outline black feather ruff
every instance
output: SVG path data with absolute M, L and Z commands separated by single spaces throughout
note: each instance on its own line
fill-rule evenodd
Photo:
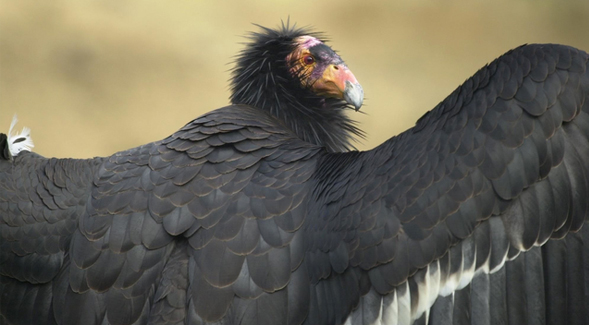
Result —
M 364 138 L 364 132 L 357 127 L 357 123 L 345 115 L 344 109 L 352 107 L 342 100 L 322 97 L 301 86 L 301 76 L 293 76 L 289 69 L 286 59 L 289 54 L 295 50 L 296 44 L 294 40 L 298 37 L 308 35 L 321 39 L 321 35 L 304 28 L 290 27 L 288 22 L 277 29 L 271 29 L 260 26 L 261 31 L 252 33 L 248 38 L 252 40 L 237 57 L 236 66 L 232 71 L 231 89 L 232 93 L 230 99 L 233 104 L 244 104 L 256 107 L 267 111 L 280 120 L 301 139 L 324 147 L 329 151 L 336 152 L 347 151 L 356 148 L 351 144 L 355 140 L 354 136 Z

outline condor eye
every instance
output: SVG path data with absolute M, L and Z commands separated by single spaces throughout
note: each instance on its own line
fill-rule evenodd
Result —
M 310 55 L 308 55 L 304 57 L 303 60 L 306 65 L 310 65 L 314 63 L 315 61 L 314 57 Z

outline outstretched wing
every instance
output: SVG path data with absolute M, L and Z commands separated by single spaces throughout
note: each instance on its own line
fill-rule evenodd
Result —
M 588 216 L 589 172 L 589 87 L 588 55 L 573 48 L 555 45 L 527 45 L 509 52 L 478 72 L 436 107 L 421 118 L 415 127 L 369 152 L 327 155 L 321 162 L 317 173 L 320 183 L 316 191 L 320 218 L 311 219 L 308 227 L 311 246 L 308 256 L 320 256 L 321 263 L 309 259 L 313 276 L 325 293 L 315 308 L 322 311 L 312 323 L 339 323 L 338 310 L 346 307 L 341 298 L 345 290 L 333 284 L 352 270 L 364 274 L 357 286 L 363 298 L 348 320 L 352 323 L 365 324 L 379 320 L 407 325 L 429 310 L 436 297 L 452 295 L 452 305 L 436 308 L 430 315 L 431 324 L 453 323 L 459 323 L 462 316 L 473 322 L 493 323 L 494 313 L 506 311 L 511 323 L 539 317 L 531 299 L 542 299 L 542 319 L 550 319 L 556 312 L 582 322 L 587 318 L 587 288 L 583 286 L 589 280 L 588 237 L 579 235 L 563 243 L 575 242 L 578 247 L 566 258 L 575 262 L 562 263 L 563 256 L 555 258 L 550 252 L 561 244 L 551 244 L 541 252 L 531 248 L 580 230 Z M 487 292 L 479 292 L 474 282 L 470 298 L 453 292 L 469 284 L 475 274 L 493 278 L 497 272 L 504 277 L 503 282 L 485 281 Z M 559 287 L 565 264 L 575 268 L 564 287 Z M 531 249 L 524 259 L 536 259 L 535 269 L 515 257 Z M 477 301 L 482 310 L 463 304 L 462 298 Z M 535 291 L 541 293 L 529 298 L 529 305 L 519 299 Z M 525 282 L 526 287 L 512 285 L 518 277 Z M 502 286 L 503 296 L 499 302 L 496 287 Z M 513 263 L 505 267 L 503 262 L 513 259 Z M 330 262 L 330 268 L 324 268 L 325 260 Z M 557 298 L 561 305 L 552 305 Z
M 95 171 L 102 159 L 85 160 L 59 159 L 47 159 L 29 152 L 21 152 L 13 161 L 10 153 L 6 152 L 5 158 L 0 160 L 0 314 L 16 324 L 31 323 L 32 319 L 51 319 L 53 312 L 51 308 L 52 282 L 62 270 L 69 249 L 70 239 L 77 226 L 78 218 L 84 213 Z

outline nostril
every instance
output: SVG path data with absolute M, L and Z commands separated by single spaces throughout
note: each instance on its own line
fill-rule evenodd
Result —
M 332 67 L 336 70 L 339 70 L 339 67 L 336 65 L 335 65 Z

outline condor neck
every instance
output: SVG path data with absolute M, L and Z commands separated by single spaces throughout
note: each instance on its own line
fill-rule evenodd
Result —
M 235 89 L 258 89 L 259 93 L 252 96 L 241 96 L 239 91 L 233 94 L 231 100 L 235 104 L 245 104 L 266 111 L 281 121 L 302 140 L 324 147 L 331 152 L 341 152 L 355 149 L 352 143 L 355 135 L 362 137 L 364 133 L 356 127 L 356 122 L 348 118 L 345 113 L 346 103 L 340 100 L 325 98 L 309 94 L 309 92 L 295 85 L 271 85 L 260 83 L 251 82 L 245 87 L 241 87 L 237 84 Z

